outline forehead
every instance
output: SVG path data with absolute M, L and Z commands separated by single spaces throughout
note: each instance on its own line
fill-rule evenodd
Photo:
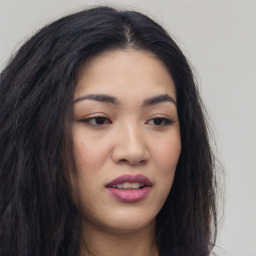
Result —
M 78 84 L 75 93 L 75 98 L 88 93 L 95 93 L 116 94 L 116 96 L 129 96 L 144 95 L 149 97 L 155 94 L 171 94 L 172 97 L 176 98 L 175 93 L 175 86 L 173 80 L 164 63 L 160 60 L 151 52 L 131 49 L 124 50 L 118 50 L 108 51 L 88 60 L 80 71 Z

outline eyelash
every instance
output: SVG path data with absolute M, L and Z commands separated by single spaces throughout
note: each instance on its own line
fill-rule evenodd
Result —
M 100 126 L 98 127 L 105 125 L 106 125 L 105 121 L 106 122 L 107 121 L 108 123 L 107 124 L 111 124 L 112 123 L 108 118 L 101 116 L 94 116 L 96 117 L 92 117 L 80 120 L 82 122 L 89 125 L 94 126 Z M 98 124 L 97 125 L 97 121 L 102 122 L 102 121 L 105 123 Z M 94 119 L 94 124 L 93 122 Z
M 96 117 L 92 117 L 80 120 L 82 122 L 88 125 L 99 127 L 113 123 L 112 122 L 112 121 L 106 117 L 102 116 L 94 116 Z M 175 122 L 174 120 L 159 116 L 152 118 L 145 123 L 153 126 L 162 127 L 170 125 Z M 159 124 L 153 123 L 155 124 L 150 123 L 151 121 L 156 122 Z
M 174 120 L 159 116 L 158 116 L 156 117 L 155 117 L 146 122 L 146 124 L 149 124 L 149 122 L 153 120 L 155 122 L 160 122 L 160 124 L 150 124 L 152 125 L 158 126 L 161 127 L 170 125 L 175 122 L 174 121 Z

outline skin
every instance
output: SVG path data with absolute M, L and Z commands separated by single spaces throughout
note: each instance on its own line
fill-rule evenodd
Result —
M 181 148 L 179 123 L 177 114 L 175 86 L 172 78 L 165 66 L 155 55 L 149 52 L 130 49 L 105 52 L 87 61 L 81 71 L 74 98 L 74 110 L 75 120 L 73 129 L 74 133 L 74 152 L 78 170 L 78 185 L 73 188 L 79 190 L 80 200 L 80 205 L 83 217 L 84 239 L 89 249 L 96 255 L 158 255 L 154 243 L 155 218 L 162 207 L 171 189 Z M 146 197 L 137 202 L 123 202 L 113 197 L 106 189 L 106 184 L 123 174 L 141 174 L 149 178 L 152 183 L 150 190 Z M 92 94 L 106 95 L 115 98 L 115 102 L 96 100 L 85 98 Z M 160 95 L 168 95 L 168 100 L 147 104 L 148 100 Z M 82 248 L 81 255 L 89 255 L 88 251 Z

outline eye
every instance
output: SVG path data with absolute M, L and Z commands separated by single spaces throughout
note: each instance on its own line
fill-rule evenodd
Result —
M 111 120 L 107 118 L 102 116 L 95 116 L 97 117 L 92 117 L 80 120 L 82 122 L 89 125 L 96 126 L 103 126 L 105 125 L 113 123 L 110 121 Z
M 171 119 L 170 119 L 163 117 L 155 117 L 151 119 L 146 122 L 146 124 L 148 124 L 156 126 L 166 126 L 172 124 L 174 121 Z

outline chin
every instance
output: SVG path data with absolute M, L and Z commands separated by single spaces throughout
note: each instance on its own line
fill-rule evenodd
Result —
M 121 222 L 117 221 L 111 225 L 111 223 L 108 223 L 107 228 L 108 231 L 112 233 L 115 233 L 124 234 L 142 231 L 148 229 L 154 229 L 155 225 L 155 219 L 151 220 L 148 222 L 147 223 L 144 219 L 144 222 L 137 219 L 131 219 L 129 220 L 123 221 Z
M 105 219 L 103 224 L 109 231 L 117 233 L 123 233 L 138 232 L 138 231 L 150 228 L 154 228 L 155 224 L 155 219 L 157 212 L 149 212 L 149 210 L 148 209 L 144 210 L 139 210 L 131 209 L 127 210 L 121 209 L 123 210 L 119 210 L 114 213 L 110 214 L 108 218 Z

